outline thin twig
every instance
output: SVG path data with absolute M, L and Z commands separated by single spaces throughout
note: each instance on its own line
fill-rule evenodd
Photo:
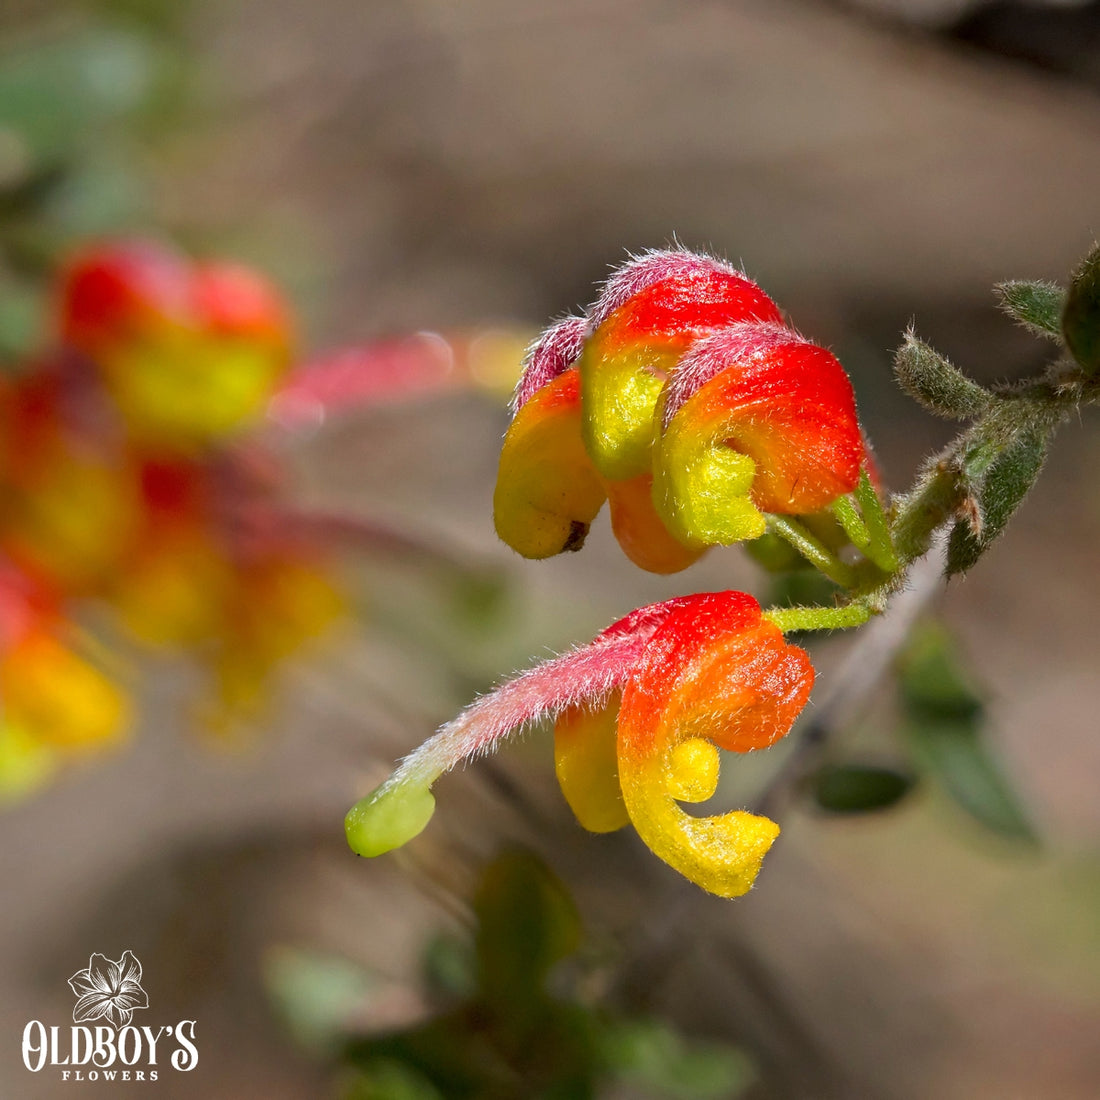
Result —
M 915 621 L 941 588 L 947 538 L 944 531 L 935 536 L 930 552 L 912 566 L 907 577 L 908 585 L 893 598 L 886 611 L 862 630 L 807 722 L 796 734 L 798 741 L 793 751 L 759 795 L 753 808 L 755 812 L 772 817 L 803 776 L 807 774 L 837 731 L 850 726 L 905 642 Z

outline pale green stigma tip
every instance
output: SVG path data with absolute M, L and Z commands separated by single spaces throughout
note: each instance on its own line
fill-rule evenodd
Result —
M 420 833 L 428 823 L 435 809 L 435 800 L 428 788 L 396 786 L 388 791 L 382 786 L 355 804 L 345 817 L 346 836 L 351 849 L 361 856 L 371 857 L 380 855 L 402 846 Z

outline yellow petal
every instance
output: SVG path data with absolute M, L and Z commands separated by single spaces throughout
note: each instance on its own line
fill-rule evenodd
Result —
M 602 485 L 585 451 L 581 437 L 579 379 L 576 370 L 571 368 L 536 393 L 519 409 L 504 440 L 494 498 L 494 521 L 498 537 L 523 556 L 534 559 L 546 558 L 568 550 L 579 549 L 606 496 Z
M 624 826 L 628 820 L 619 785 L 616 743 L 616 729 L 619 695 L 617 691 L 605 706 L 596 710 L 581 706 L 571 708 L 562 713 L 555 725 L 555 768 L 563 794 L 580 824 L 587 830 L 597 833 L 612 832 Z

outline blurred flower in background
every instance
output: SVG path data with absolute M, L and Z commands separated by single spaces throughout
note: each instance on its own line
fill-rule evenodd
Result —
M 112 747 L 122 739 L 130 713 L 125 682 L 139 674 L 135 664 L 120 676 L 121 656 L 79 625 L 89 605 L 107 607 L 110 630 L 127 644 L 192 656 L 205 669 L 210 688 L 203 710 L 206 728 L 228 734 L 260 715 L 275 670 L 306 643 L 324 634 L 345 613 L 347 601 L 332 561 L 331 543 L 350 540 L 367 548 L 402 541 L 403 535 L 345 516 L 326 516 L 296 508 L 285 491 L 286 473 L 262 428 L 270 408 L 276 433 L 321 420 L 335 408 L 475 381 L 488 359 L 505 363 L 513 350 L 505 340 L 500 355 L 456 354 L 475 345 L 426 336 L 345 350 L 295 368 L 291 311 L 271 282 L 240 264 L 192 262 L 164 245 L 124 239 L 88 247 L 68 260 L 55 286 L 54 341 L 10 372 L 0 389 L 0 546 L 4 609 L 0 679 L 6 721 L 0 749 L 0 790 L 9 795 L 32 789 L 63 760 Z

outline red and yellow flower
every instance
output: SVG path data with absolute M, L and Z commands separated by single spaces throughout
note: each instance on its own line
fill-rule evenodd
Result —
M 557 322 L 532 348 L 516 394 L 514 416 L 502 450 L 493 510 L 499 536 L 522 555 L 536 559 L 579 548 L 604 499 L 609 503 L 613 531 L 629 558 L 650 572 L 671 573 L 687 567 L 709 547 L 757 538 L 765 532 L 767 514 L 794 516 L 819 512 L 857 487 L 866 456 L 851 386 L 835 356 L 786 327 L 776 305 L 746 275 L 715 259 L 682 251 L 651 252 L 625 265 L 608 282 L 587 316 Z
M 787 733 L 809 697 L 815 674 L 804 651 L 788 643 L 752 597 L 738 592 L 694 594 L 637 610 L 601 633 L 588 645 L 528 671 L 472 705 L 404 760 L 388 781 L 349 811 L 346 824 L 349 843 L 360 855 L 378 855 L 408 841 L 425 826 L 435 807 L 430 788 L 437 778 L 458 763 L 495 747 L 502 739 L 545 716 L 555 717 L 555 758 L 562 792 L 582 826 L 599 833 L 614 830 L 629 822 L 658 857 L 710 892 L 730 898 L 749 890 L 779 829 L 768 818 L 737 810 L 711 817 L 691 817 L 677 803 L 706 801 L 716 792 L 720 750 L 741 753 L 769 746 Z

